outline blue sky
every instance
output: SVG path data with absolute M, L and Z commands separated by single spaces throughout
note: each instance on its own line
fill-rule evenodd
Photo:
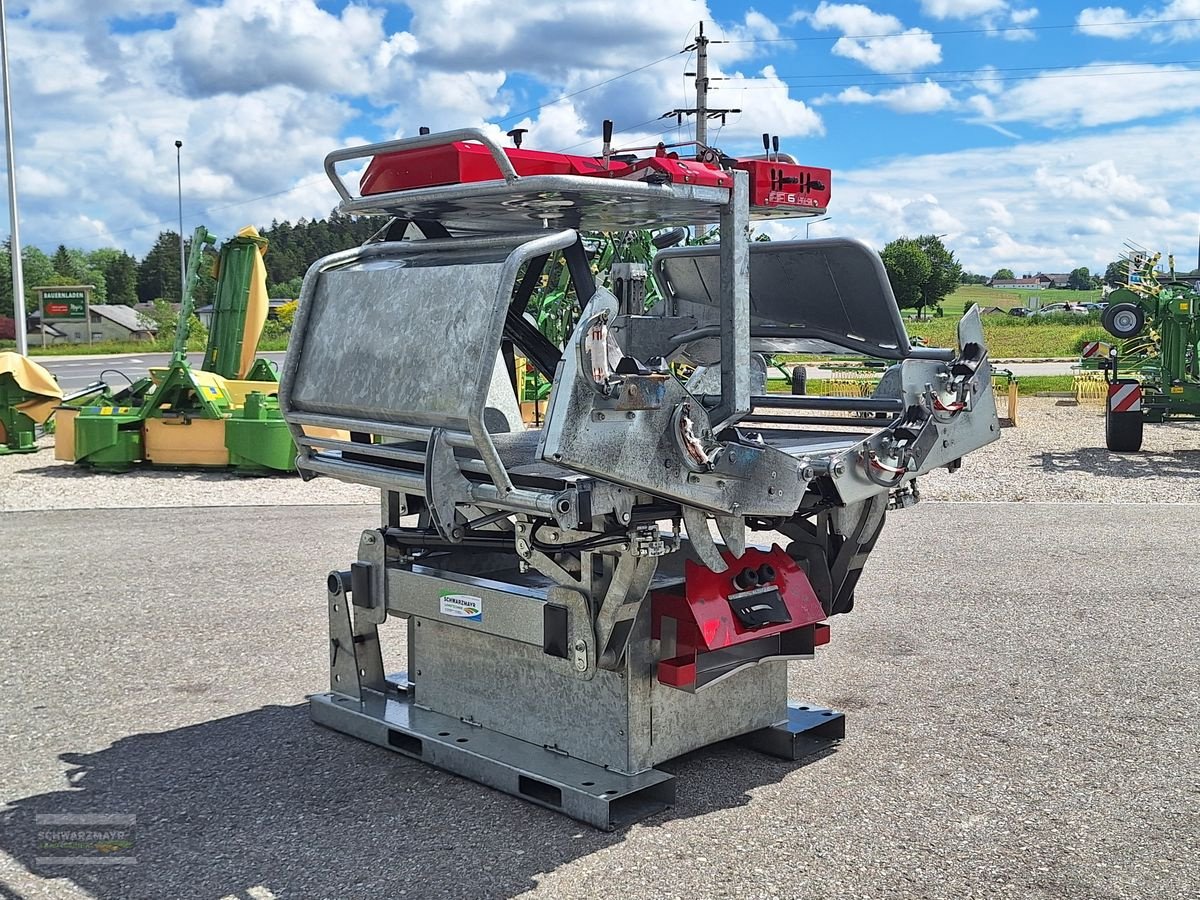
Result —
M 526 147 L 597 153 L 601 120 L 617 122 L 619 143 L 642 143 L 679 133 L 663 111 L 692 103 L 694 57 L 684 51 L 701 19 L 711 40 L 712 105 L 742 109 L 711 137 L 726 152 L 756 152 L 763 130 L 779 134 L 784 150 L 834 172 L 830 217 L 810 233 L 858 236 L 878 247 L 901 234 L 939 233 L 970 270 L 1065 271 L 1080 265 L 1101 269 L 1129 239 L 1195 264 L 1200 201 L 1193 160 L 1200 137 L 1200 0 L 1156 0 L 1129 6 L 1019 0 L 918 0 L 871 3 L 734 3 L 717 0 L 660 0 L 639 6 L 600 0 L 502 2 L 498 0 L 88 0 L 8 0 L 18 184 L 23 242 L 40 248 L 118 246 L 143 255 L 160 230 L 177 227 L 175 139 L 182 140 L 185 231 L 203 223 L 220 236 L 248 224 L 326 215 L 338 199 L 322 175 L 322 157 L 336 147 L 416 133 L 418 127 L 527 127 Z M 803 234 L 803 221 L 764 226 L 775 237 Z

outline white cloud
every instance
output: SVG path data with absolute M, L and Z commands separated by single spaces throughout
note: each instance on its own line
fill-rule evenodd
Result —
M 1178 213 L 1200 208 L 1200 185 L 1195 185 L 1193 148 L 1200 139 L 1200 121 L 1127 129 L 1078 137 L 895 159 L 865 168 L 835 171 L 831 210 L 839 233 L 859 237 L 879 248 L 900 234 L 949 233 L 946 242 L 968 270 L 988 274 L 1004 266 L 1020 272 L 1068 271 L 1080 265 L 1099 270 L 1117 254 L 1126 239 L 1167 252 L 1195 253 L 1194 215 Z M 1147 159 L 1148 141 L 1155 146 L 1153 161 Z
M 987 220 L 1001 226 L 1011 226 L 1015 220 L 1005 204 L 1000 200 L 993 197 L 983 197 L 977 203 L 982 213 L 987 216 Z
M 174 57 L 184 84 L 195 94 L 240 93 L 284 83 L 309 90 L 340 90 L 349 85 L 369 85 L 370 71 L 366 63 L 369 54 L 383 42 L 382 12 L 351 4 L 338 17 L 319 8 L 313 0 L 293 0 L 285 5 L 273 0 L 241 0 L 216 6 L 195 8 L 182 16 L 173 32 Z
M 927 113 L 936 112 L 954 105 L 954 99 L 949 91 L 935 82 L 927 79 L 923 82 L 910 84 L 872 94 L 857 86 L 853 86 L 842 91 L 831 99 L 847 104 L 879 104 L 903 113 Z
M 55 198 L 68 196 L 69 189 L 66 183 L 60 178 L 43 170 L 19 164 L 16 169 L 19 196 Z
M 1007 0 L 921 0 L 921 9 L 925 14 L 938 19 L 966 19 L 1006 9 L 1008 5 Z
M 1080 32 L 1089 36 L 1116 39 L 1127 39 L 1143 36 L 1156 43 L 1162 42 L 1190 40 L 1200 36 L 1200 0 L 1172 0 L 1160 7 L 1146 7 L 1136 14 L 1132 14 L 1122 7 L 1109 6 L 1085 8 L 1078 13 L 1076 23 Z
M 900 20 L 894 16 L 877 13 L 862 4 L 836 4 L 822 0 L 817 9 L 805 16 L 812 27 L 819 30 L 837 29 L 844 35 L 835 42 L 831 50 L 833 54 L 852 59 L 877 72 L 903 70 L 939 63 L 941 59 L 941 48 L 928 31 L 918 28 L 904 29 Z
M 1027 122 L 1049 127 L 1091 127 L 1138 120 L 1150 115 L 1157 116 L 1200 108 L 1200 71 L 1175 65 L 1158 66 L 1123 63 L 1111 63 L 1044 73 L 1006 88 L 991 91 L 992 97 L 977 95 L 967 102 L 979 113 L 980 124 Z

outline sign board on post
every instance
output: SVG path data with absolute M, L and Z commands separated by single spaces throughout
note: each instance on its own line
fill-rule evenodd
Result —
M 86 291 L 77 289 L 59 289 L 57 290 L 45 290 L 42 295 L 45 315 L 54 318 L 75 320 L 86 318 L 85 304 L 87 300 Z
M 46 320 L 49 318 L 61 321 L 73 321 L 86 320 L 88 343 L 92 343 L 92 330 L 90 316 L 90 298 L 93 285 L 66 285 L 64 286 L 45 286 L 32 288 L 39 296 L 40 319 L 42 330 L 42 347 L 46 346 Z

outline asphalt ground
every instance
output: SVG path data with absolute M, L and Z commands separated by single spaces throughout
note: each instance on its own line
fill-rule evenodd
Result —
M 326 687 L 325 572 L 352 559 L 359 529 L 374 524 L 371 506 L 10 512 L 0 518 L 0 662 L 0 897 L 198 898 L 537 897 L 1078 898 L 1195 898 L 1200 888 L 1200 730 L 1197 725 L 1200 641 L 1192 535 L 1200 531 L 1200 505 L 927 503 L 892 515 L 863 579 L 855 612 L 834 620 L 833 640 L 814 661 L 791 664 L 792 695 L 846 710 L 849 734 L 835 751 L 796 765 L 723 744 L 669 764 L 680 780 L 676 807 L 625 830 L 609 834 L 310 723 L 303 697 Z M 136 817 L 135 864 L 75 866 L 36 863 L 37 814 L 116 814 Z

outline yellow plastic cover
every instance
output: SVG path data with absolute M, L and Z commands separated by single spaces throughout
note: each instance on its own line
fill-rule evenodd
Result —
M 0 375 L 9 374 L 23 391 L 33 395 L 29 400 L 17 404 L 16 408 L 39 424 L 44 423 L 62 399 L 63 394 L 58 384 L 47 370 L 35 362 L 12 351 L 1 351 L 0 356 Z
M 266 270 L 263 256 L 267 249 L 265 245 L 258 245 L 259 252 L 254 261 L 249 290 L 241 355 L 239 363 L 238 378 L 243 380 L 253 364 L 269 308 L 269 300 L 266 283 Z M 237 237 L 260 237 L 254 226 L 246 226 L 237 233 Z

